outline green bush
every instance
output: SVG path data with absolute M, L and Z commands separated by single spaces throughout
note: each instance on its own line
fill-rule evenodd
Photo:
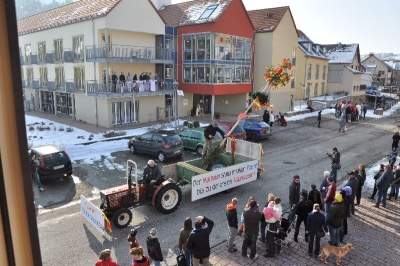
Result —
M 193 127 L 196 128 L 200 127 L 200 122 L 198 121 L 194 121 L 193 123 Z
M 194 124 L 193 126 L 193 123 L 191 123 L 187 126 L 190 128 L 193 128 Z
M 215 119 L 220 119 L 221 115 L 220 113 L 215 113 Z
M 188 125 L 188 121 L 184 121 L 183 125 L 187 127 Z

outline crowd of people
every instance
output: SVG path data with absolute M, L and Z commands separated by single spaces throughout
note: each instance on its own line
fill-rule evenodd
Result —
M 357 122 L 361 120 L 361 119 L 365 119 L 365 116 L 367 112 L 367 105 L 364 101 L 360 103 L 348 101 L 349 102 L 343 101 L 341 102 L 337 101 L 334 108 L 335 108 L 335 117 L 340 118 L 339 125 L 339 132 L 345 132 L 347 128 L 346 127 L 347 123 L 352 122 Z
M 150 90 L 150 81 L 155 80 L 159 86 L 163 85 L 163 81 L 159 82 L 157 72 L 154 77 L 151 72 L 142 72 L 139 76 L 135 73 L 132 77 L 129 71 L 126 77 L 123 71 L 119 76 L 114 72 L 109 78 L 109 85 L 111 85 L 111 89 L 113 93 L 121 92 L 122 93 L 127 92 L 138 91 L 138 87 L 137 82 L 139 81 L 143 82 L 143 83 L 146 88 L 146 90 Z M 105 87 L 106 85 L 106 75 L 104 71 L 103 76 L 103 81 Z

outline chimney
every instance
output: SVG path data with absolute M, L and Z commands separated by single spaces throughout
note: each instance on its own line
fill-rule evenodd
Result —
M 269 11 L 267 11 L 266 14 L 266 18 L 271 18 L 272 17 L 272 13 Z
M 374 56 L 374 52 L 371 52 L 370 51 L 369 56 Z

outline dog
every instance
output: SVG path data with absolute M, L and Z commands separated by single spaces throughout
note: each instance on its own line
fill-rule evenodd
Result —
M 326 265 L 327 264 L 327 260 L 331 254 L 337 255 L 336 256 L 336 265 L 339 265 L 341 260 L 350 250 L 354 249 L 354 246 L 350 243 L 349 243 L 342 247 L 337 247 L 329 245 L 325 245 L 322 249 L 322 251 L 320 255 L 317 257 L 320 257 L 322 262 L 323 261 Z

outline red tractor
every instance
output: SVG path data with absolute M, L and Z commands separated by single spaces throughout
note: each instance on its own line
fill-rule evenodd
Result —
M 137 166 L 135 162 L 128 160 L 126 170 L 127 180 L 127 184 L 120 186 L 107 189 L 100 191 L 101 201 L 100 209 L 109 217 L 112 217 L 113 224 L 118 228 L 124 228 L 129 225 L 132 219 L 132 213 L 130 209 L 131 208 L 137 207 L 150 202 L 146 197 L 146 191 L 149 189 L 147 184 L 138 183 Z M 162 213 L 169 214 L 176 210 L 182 199 L 182 194 L 181 190 L 176 182 L 170 178 L 167 179 L 162 176 L 162 180 L 156 187 L 151 198 L 151 204 L 156 206 L 157 210 Z M 132 173 L 133 169 L 135 179 L 132 183 Z

